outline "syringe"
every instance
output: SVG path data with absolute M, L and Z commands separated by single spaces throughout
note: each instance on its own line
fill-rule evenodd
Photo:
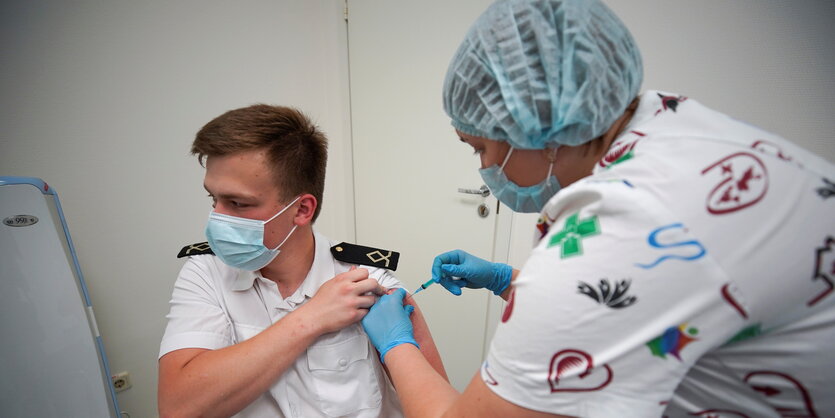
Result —
M 413 297 L 414 296 L 418 293 L 425 289 L 432 284 L 436 282 L 435 281 L 434 279 L 430 279 L 427 281 L 414 291 L 411 296 Z

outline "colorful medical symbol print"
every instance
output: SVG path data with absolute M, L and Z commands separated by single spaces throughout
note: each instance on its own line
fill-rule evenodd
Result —
M 761 324 L 756 324 L 743 329 L 739 332 L 726 343 L 726 345 L 735 343 L 750 339 L 758 336 L 762 334 L 762 328 Z
M 496 386 L 499 384 L 498 382 L 493 376 L 490 372 L 489 364 L 486 360 L 482 366 L 482 372 L 483 370 L 482 378 L 484 382 L 492 386 Z
M 656 111 L 656 115 L 662 112 L 669 110 L 676 112 L 679 104 L 687 100 L 687 98 L 683 96 L 666 96 L 658 93 L 659 98 L 661 99 L 661 103 L 662 107 Z
M 573 349 L 566 349 L 555 353 L 550 362 L 548 380 L 552 393 L 561 392 L 580 392 L 597 391 L 605 387 L 613 380 L 613 370 L 607 365 L 595 367 L 592 356 L 584 351 Z M 576 377 L 580 379 L 569 380 L 566 384 L 564 380 L 572 377 Z
M 548 218 L 544 213 L 537 221 L 536 228 L 538 232 L 537 242 L 541 241 L 548 233 L 550 229 L 551 224 L 553 221 Z
M 835 238 L 830 236 L 825 239 L 823 246 L 816 249 L 815 253 L 816 259 L 815 273 L 813 280 L 820 289 L 814 297 L 806 303 L 809 307 L 813 306 L 832 293 L 835 286 Z
M 687 233 L 687 228 L 681 223 L 675 223 L 657 228 L 650 233 L 647 239 L 647 243 L 653 248 L 665 251 L 665 253 L 649 263 L 635 263 L 635 266 L 645 269 L 651 269 L 668 260 L 694 261 L 703 257 L 707 252 L 703 245 L 697 240 L 689 239 L 678 239 L 680 233 Z M 671 234 L 674 239 L 669 239 Z
M 501 319 L 501 323 L 506 323 L 510 319 L 513 312 L 513 309 L 515 305 L 515 287 L 511 292 L 506 306 Z
M 561 258 L 565 258 L 578 255 L 582 255 L 583 251 L 582 244 L 582 239 L 599 234 L 600 230 L 598 222 L 598 217 L 595 215 L 579 220 L 579 211 L 567 218 L 564 228 L 560 231 L 553 235 L 548 245 L 548 249 L 554 246 L 561 246 Z
M 607 279 L 601 279 L 596 288 L 582 281 L 578 285 L 578 292 L 587 296 L 599 303 L 615 309 L 620 309 L 633 305 L 637 299 L 635 296 L 630 296 L 626 294 L 629 288 L 631 281 L 628 279 L 616 282 L 613 288 Z
M 779 146 L 769 141 L 763 140 L 756 140 L 751 146 L 751 148 L 764 154 L 771 155 L 776 157 L 784 161 L 791 162 L 795 160 L 783 151 Z
M 691 327 L 688 328 L 686 323 L 681 325 L 668 328 L 662 335 L 648 342 L 647 345 L 651 351 L 652 355 L 666 359 L 667 354 L 671 354 L 680 361 L 682 360 L 680 356 L 682 350 L 691 343 L 697 340 L 694 336 L 698 334 L 698 329 Z
M 748 315 L 747 311 L 744 307 L 744 305 L 741 300 L 741 293 L 737 286 L 731 283 L 726 283 L 721 289 L 721 294 L 725 302 L 738 312 L 743 319 L 747 319 Z
M 728 410 L 724 409 L 708 409 L 706 410 L 698 411 L 689 413 L 688 416 L 693 416 L 703 418 L 752 418 L 747 415 L 737 411 Z
M 835 196 L 835 182 L 829 180 L 825 178 L 822 178 L 823 185 L 815 190 L 821 198 L 826 199 Z
M 768 176 L 766 167 L 758 157 L 748 152 L 739 152 L 727 156 L 713 163 L 704 169 L 701 174 L 717 181 L 716 185 L 709 193 L 706 200 L 706 208 L 712 215 L 723 215 L 747 208 L 761 201 L 768 189 Z
M 762 370 L 749 373 L 743 379 L 752 389 L 762 395 L 770 405 L 781 406 L 777 409 L 782 417 L 813 418 L 819 417 L 815 409 L 813 399 L 806 387 L 800 380 L 783 372 L 768 370 Z
M 644 133 L 637 131 L 630 131 L 628 134 L 611 145 L 609 151 L 598 163 L 600 167 L 609 167 L 631 159 L 634 155 L 632 151 L 641 137 L 645 136 Z

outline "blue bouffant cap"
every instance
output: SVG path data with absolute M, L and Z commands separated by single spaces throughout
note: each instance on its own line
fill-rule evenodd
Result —
M 501 0 L 491 5 L 472 26 L 453 58 L 447 71 L 443 92 L 444 107 L 454 127 L 463 133 L 508 142 L 517 149 L 542 149 L 559 145 L 579 145 L 602 135 L 623 113 L 632 100 L 637 96 L 642 82 L 642 62 L 637 46 L 625 26 L 604 4 L 597 0 Z

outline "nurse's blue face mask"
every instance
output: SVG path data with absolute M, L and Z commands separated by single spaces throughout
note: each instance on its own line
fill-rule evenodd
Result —
M 553 158 L 551 158 L 545 180 L 535 185 L 527 187 L 520 186 L 509 180 L 503 170 L 515 148 L 511 147 L 501 166 L 493 165 L 478 171 L 485 183 L 496 198 L 516 212 L 531 213 L 541 212 L 548 200 L 558 192 L 561 187 L 556 177 L 551 174 L 553 167 Z
M 280 248 L 289 238 L 295 230 L 297 225 L 293 227 L 281 243 L 273 249 L 267 248 L 263 243 L 265 225 L 280 215 L 293 205 L 302 196 L 298 196 L 281 210 L 270 218 L 264 221 L 238 217 L 211 212 L 205 231 L 209 244 L 214 253 L 227 265 L 244 270 L 253 271 L 259 270 L 274 260 L 280 252 Z

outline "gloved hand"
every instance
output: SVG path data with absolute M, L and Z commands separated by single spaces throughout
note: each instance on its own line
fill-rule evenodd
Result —
M 462 287 L 473 288 L 486 288 L 498 296 L 507 288 L 511 281 L 513 269 L 508 264 L 490 262 L 471 255 L 461 250 L 454 250 L 436 256 L 433 262 L 432 271 L 432 278 L 453 294 L 460 295 Z M 460 278 L 455 281 L 452 276 Z
M 406 294 L 405 289 L 399 288 L 390 294 L 384 295 L 372 306 L 361 322 L 372 343 L 380 354 L 380 358 L 383 363 L 385 355 L 392 348 L 405 343 L 410 343 L 419 348 L 413 334 L 413 327 L 409 318 L 414 309 L 411 305 L 403 306 L 403 300 Z

